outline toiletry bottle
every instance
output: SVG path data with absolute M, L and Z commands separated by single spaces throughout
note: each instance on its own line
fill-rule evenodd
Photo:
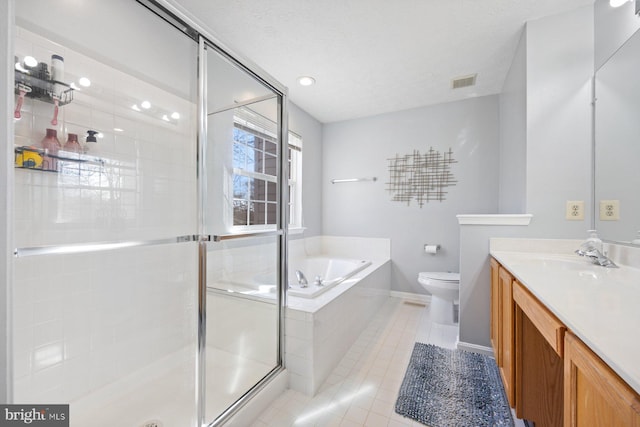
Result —
M 586 242 L 597 249 L 599 252 L 603 253 L 603 243 L 601 239 L 599 238 L 596 230 L 588 230 L 587 232 L 589 236 Z
M 78 135 L 73 133 L 69 133 L 68 138 L 64 146 L 64 150 L 66 151 L 80 153 L 82 152 L 82 148 L 79 142 L 78 141 Z
M 59 83 L 64 83 L 64 57 L 55 54 L 51 56 L 51 81 Z
M 41 144 L 42 148 L 46 151 L 43 157 L 42 169 L 44 170 L 57 171 L 58 166 L 56 157 L 59 151 L 62 147 L 60 142 L 57 137 L 57 131 L 54 129 L 46 129 L 46 136 L 42 139 Z
M 37 66 L 37 78 L 47 83 L 50 79 L 50 74 L 48 70 L 48 67 L 46 63 L 40 62 Z M 43 97 L 47 95 L 45 88 L 44 83 L 39 85 L 35 85 L 34 94 L 35 97 Z

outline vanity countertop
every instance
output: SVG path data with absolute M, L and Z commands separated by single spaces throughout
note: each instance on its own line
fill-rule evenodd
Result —
M 572 253 L 571 248 L 578 248 L 580 241 L 564 241 L 559 248 L 547 251 L 539 245 L 511 250 L 504 243 L 507 239 L 498 239 L 497 244 L 492 238 L 490 254 L 499 262 L 563 323 L 638 393 L 640 393 L 640 312 L 640 269 L 624 265 L 619 268 L 606 268 L 594 265 L 584 258 Z

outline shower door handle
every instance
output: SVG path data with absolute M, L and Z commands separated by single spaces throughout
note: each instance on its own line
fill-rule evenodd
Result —
M 284 234 L 284 230 L 273 230 L 271 231 L 260 232 L 246 233 L 241 233 L 221 235 L 215 235 L 211 236 L 210 240 L 214 242 L 219 242 L 229 240 L 249 238 L 279 236 Z

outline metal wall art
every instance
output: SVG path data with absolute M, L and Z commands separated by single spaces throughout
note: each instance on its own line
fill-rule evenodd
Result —
M 408 206 L 414 199 L 420 207 L 431 201 L 442 201 L 446 199 L 447 187 L 454 186 L 457 182 L 450 169 L 450 165 L 457 162 L 453 157 L 452 149 L 442 153 L 431 148 L 426 154 L 420 154 L 419 150 L 414 150 L 413 154 L 401 156 L 397 154 L 394 158 L 389 159 L 389 168 L 390 178 L 386 189 L 393 194 L 392 201 L 406 202 Z

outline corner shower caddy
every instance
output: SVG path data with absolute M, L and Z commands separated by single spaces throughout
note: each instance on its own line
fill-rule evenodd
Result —
M 31 91 L 25 93 L 24 96 L 36 99 L 53 104 L 57 101 L 59 106 L 63 106 L 72 102 L 74 89 L 69 84 L 43 79 L 37 76 L 16 69 L 15 74 L 15 94 L 20 95 L 20 84 L 31 89 Z M 57 93 L 56 90 L 58 87 L 62 88 Z
M 69 155 L 47 153 L 47 150 L 29 146 L 14 147 L 14 160 L 15 168 L 36 170 L 44 172 L 52 172 L 57 173 L 61 172 L 65 162 L 78 163 L 78 173 L 82 170 L 81 164 L 92 164 L 104 167 L 104 160 L 81 153 L 60 151 Z M 74 90 L 69 84 L 42 78 L 38 75 L 34 75 L 27 72 L 15 70 L 15 93 L 21 97 L 28 97 L 59 106 L 63 106 L 72 102 Z M 43 158 L 51 158 L 57 161 L 57 168 L 52 170 L 43 168 Z M 33 158 L 37 156 L 41 157 L 39 165 Z M 23 90 L 26 86 L 28 91 Z
M 67 152 L 61 149 L 61 153 L 67 153 L 70 155 L 52 154 L 48 153 L 47 150 L 34 147 L 23 147 L 14 147 L 15 163 L 15 168 L 20 169 L 26 169 L 57 173 L 62 172 L 63 167 L 66 171 L 68 168 L 64 167 L 64 162 L 70 162 L 78 164 L 77 170 L 81 172 L 83 164 L 91 164 L 103 167 L 105 163 L 102 159 L 93 156 L 89 156 L 83 153 Z M 43 168 L 42 163 L 39 167 L 33 166 L 29 166 L 29 161 L 24 159 L 28 154 L 24 153 L 31 153 L 38 156 L 51 158 L 57 160 L 58 167 L 56 170 L 52 170 Z

